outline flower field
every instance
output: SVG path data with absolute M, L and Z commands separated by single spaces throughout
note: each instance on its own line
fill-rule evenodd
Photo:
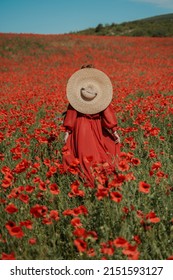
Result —
M 173 259 L 173 70 L 173 38 L 148 38 L 70 35 L 0 34 L 0 53 L 1 69 L 0 82 L 1 86 L 0 99 L 0 202 L 0 259 L 55 259 L 78 260 L 82 259 L 149 260 L 162 260 Z M 63 141 L 64 134 L 61 113 L 66 110 L 68 102 L 66 98 L 66 84 L 69 77 L 85 63 L 92 63 L 97 68 L 108 74 L 113 84 L 114 91 L 113 104 L 118 121 L 118 131 L 121 138 L 121 158 L 116 174 L 111 174 L 106 162 L 101 166 L 95 165 L 94 174 L 97 188 L 90 188 L 79 180 L 76 167 L 79 161 L 74 162 L 68 174 L 64 172 L 62 162 L 62 153 L 66 153 Z

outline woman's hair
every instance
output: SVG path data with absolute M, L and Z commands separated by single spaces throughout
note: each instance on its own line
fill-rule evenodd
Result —
M 94 65 L 92 64 L 85 64 L 81 66 L 81 69 L 86 68 L 94 68 Z

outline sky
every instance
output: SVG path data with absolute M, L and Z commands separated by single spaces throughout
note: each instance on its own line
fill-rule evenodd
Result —
M 91 27 L 95 27 L 99 24 L 103 24 L 121 23 L 163 14 L 173 13 L 173 0 L 0 0 L 0 32 L 5 33 L 23 33 L 46 34 L 62 34 L 82 30 Z

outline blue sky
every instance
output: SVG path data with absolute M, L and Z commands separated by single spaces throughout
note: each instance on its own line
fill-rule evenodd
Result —
M 119 23 L 148 17 L 162 14 L 173 13 L 173 0 L 0 0 L 0 32 L 21 33 L 50 34 L 61 34 L 73 31 L 77 31 L 91 27 L 95 27 L 100 23 L 104 24 Z

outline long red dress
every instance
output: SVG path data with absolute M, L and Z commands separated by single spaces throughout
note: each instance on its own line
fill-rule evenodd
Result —
M 70 133 L 66 143 L 66 150 L 67 152 L 63 153 L 63 162 L 66 172 L 70 166 L 76 158 L 79 159 L 81 171 L 78 172 L 83 173 L 86 180 L 89 185 L 93 187 L 94 185 L 94 178 L 91 171 L 91 167 L 93 163 L 107 163 L 110 165 L 114 165 L 113 168 L 117 164 L 120 153 L 120 144 L 115 144 L 114 136 L 106 129 L 110 129 L 113 133 L 117 128 L 117 121 L 111 104 L 103 111 L 99 113 L 90 115 L 80 113 L 74 109 L 70 104 L 63 124 L 67 131 L 70 131 Z M 91 159 L 93 160 L 87 160 L 87 158 Z

